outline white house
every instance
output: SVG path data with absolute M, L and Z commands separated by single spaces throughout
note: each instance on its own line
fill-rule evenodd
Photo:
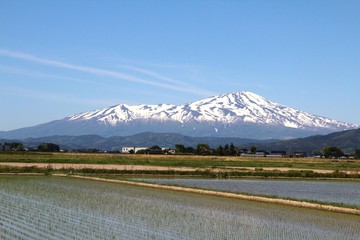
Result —
M 122 147 L 121 152 L 122 153 L 130 153 L 131 150 L 135 152 L 135 148 L 133 147 Z
M 132 150 L 134 154 L 135 153 L 140 150 L 144 150 L 149 148 L 145 147 L 122 147 L 121 152 L 122 153 L 130 153 Z

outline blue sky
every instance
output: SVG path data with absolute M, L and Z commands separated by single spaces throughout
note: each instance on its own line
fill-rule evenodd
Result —
M 121 103 L 132 104 L 156 104 L 161 103 L 182 104 L 215 95 L 243 90 L 250 91 L 276 102 L 311 113 L 360 125 L 360 13 L 360 1 L 305 0 L 301 1 L 213 1 L 207 0 L 185 1 L 119 1 L 71 0 L 57 1 L 35 0 L 0 0 L 0 105 L 1 109 L 0 130 L 9 130 L 47 122 L 85 111 L 102 108 Z

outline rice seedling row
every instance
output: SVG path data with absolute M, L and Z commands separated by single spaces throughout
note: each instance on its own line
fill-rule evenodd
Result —
M 4 196 L 13 197 L 13 199 L 9 198 L 7 202 L 11 204 L 6 205 L 4 209 L 16 208 L 17 211 L 10 212 L 12 215 L 16 214 L 13 220 L 19 221 L 23 220 L 24 222 L 29 221 L 34 218 L 39 220 L 36 223 L 38 229 L 40 225 L 42 228 L 38 230 L 43 231 L 45 226 L 52 230 L 57 225 L 57 231 L 65 236 L 69 230 L 77 231 L 78 235 L 82 233 L 87 234 L 91 232 L 93 237 L 102 238 L 105 236 L 96 236 L 93 232 L 100 229 L 103 231 L 112 233 L 114 235 L 120 235 L 124 236 L 124 233 L 119 230 L 121 229 L 125 229 L 134 235 L 134 237 L 142 237 L 133 234 L 139 231 L 135 226 L 141 226 L 141 232 L 146 232 L 148 235 L 156 233 L 151 229 L 150 229 L 140 222 L 130 221 L 126 222 L 103 216 L 97 215 L 91 212 L 87 212 L 80 210 L 71 210 L 49 204 L 45 201 L 39 202 L 39 201 L 19 196 L 10 196 L 9 194 L 3 193 Z M 168 237 L 172 235 L 171 232 L 177 231 L 174 228 L 173 231 L 163 232 L 157 232 L 156 235 L 159 236 Z M 74 228 L 74 226 L 83 226 L 79 229 Z M 49 218 L 52 222 L 52 226 L 49 226 Z M 21 228 L 27 229 L 25 225 Z M 51 208 L 51 215 L 48 214 Z M 57 235 L 60 239 L 62 235 Z M 3 215 L 7 213 L 2 212 Z M 24 217 L 26 213 L 27 218 Z
M 61 214 L 57 215 L 58 211 L 54 211 L 51 215 L 47 216 L 46 214 L 42 214 L 38 211 L 43 211 L 47 209 L 41 208 L 43 209 L 33 207 L 31 210 L 24 213 L 22 209 L 18 208 L 19 212 L 15 212 L 16 215 L 12 218 L 7 215 L 7 220 L 14 224 L 14 222 L 22 225 L 18 225 L 18 229 L 28 232 L 36 232 L 41 235 L 42 232 L 49 232 L 49 234 L 57 239 L 66 239 L 67 235 L 69 237 L 72 235 L 68 235 L 69 230 L 74 230 L 74 227 L 71 226 Z M 41 236 L 41 238 L 50 238 L 46 234 L 45 236 Z M 64 221 L 60 221 L 61 224 L 58 226 L 60 217 Z M 30 217 L 24 218 L 27 214 L 31 215 L 31 219 Z M 80 234 L 83 230 L 81 228 L 78 234 Z M 30 204 L 26 207 L 31 207 L 32 205 Z M 56 231 L 52 231 L 55 226 Z M 36 215 L 37 211 L 41 214 Z M 51 222 L 47 221 L 52 218 Z M 38 240 L 40 238 L 33 238 Z M 58 217 L 54 217 L 55 214 Z M 34 218 L 37 221 L 33 221 Z
M 355 216 L 273 205 L 186 193 L 175 192 L 84 180 L 50 177 L 6 177 L 0 176 L 0 239 L 7 239 L 181 239 L 339 239 L 343 240 L 352 239 L 359 239 L 359 228 L 360 218 Z
M 99 239 L 104 238 L 108 239 L 111 237 L 98 234 L 102 231 L 108 233 L 113 236 L 120 235 L 127 237 L 120 229 L 125 229 L 130 232 L 133 237 L 141 237 L 141 235 L 136 234 L 138 229 L 135 227 L 140 223 L 130 222 L 126 223 L 106 217 L 88 213 L 81 211 L 75 211 L 48 204 L 44 202 L 39 202 L 35 200 L 23 198 L 23 197 L 12 198 L 8 196 L 7 203 L 11 203 L 4 206 L 5 211 L 1 210 L 1 215 L 7 216 L 7 219 L 1 219 L 5 223 L 9 223 L 14 226 L 13 230 L 16 229 L 23 231 L 23 234 L 26 239 L 43 239 L 47 238 L 56 239 L 68 239 L 74 236 L 72 233 L 76 233 L 80 238 L 74 237 L 78 239 L 88 238 L 82 236 L 90 236 L 93 238 Z M 154 235 L 154 231 L 143 226 L 141 230 Z M 40 234 L 43 232 L 48 232 L 48 235 Z M 7 212 L 6 209 L 13 210 Z M 38 219 L 34 223 L 33 219 Z M 166 234 L 156 234 L 165 236 Z M 10 225 L 6 224 L 4 225 L 7 227 Z M 14 207 L 17 211 L 13 211 Z M 37 224 L 35 227 L 33 223 Z

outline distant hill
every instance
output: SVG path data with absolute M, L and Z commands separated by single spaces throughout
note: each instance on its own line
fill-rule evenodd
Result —
M 289 140 L 279 141 L 263 144 L 265 143 L 257 143 L 253 144 L 259 149 L 268 150 L 285 150 L 289 153 L 296 151 L 303 151 L 308 153 L 312 153 L 314 151 L 318 151 L 322 150 L 324 146 L 336 146 L 343 150 L 346 154 L 347 153 L 355 152 L 355 149 L 360 149 L 360 128 L 358 129 L 337 132 L 325 135 L 319 135 Z M 251 144 L 247 144 L 247 147 L 251 146 Z
M 122 146 L 143 147 L 150 147 L 154 145 L 158 145 L 162 147 L 167 147 L 174 148 L 176 144 L 183 144 L 186 146 L 196 147 L 197 144 L 201 143 L 205 143 L 214 148 L 218 146 L 232 143 L 237 146 L 238 146 L 250 143 L 267 143 L 277 140 L 258 140 L 241 138 L 221 137 L 191 137 L 173 133 L 158 133 L 147 132 L 128 136 L 115 136 L 106 138 L 96 135 L 68 136 L 54 136 L 34 138 L 29 138 L 21 140 L 5 139 L 0 140 L 2 142 L 20 141 L 25 144 L 26 147 L 31 147 L 35 148 L 40 144 L 50 142 L 60 145 L 61 149 L 72 149 L 94 148 L 102 150 L 120 150 Z
M 156 133 L 148 132 L 127 136 L 115 136 L 106 138 L 96 135 L 68 136 L 55 136 L 36 138 L 29 138 L 22 140 L 4 139 L 0 139 L 2 143 L 6 142 L 19 141 L 23 142 L 28 147 L 32 147 L 36 148 L 39 144 L 49 142 L 56 143 L 63 149 L 73 149 L 94 148 L 102 150 L 120 150 L 122 146 L 143 147 L 150 147 L 154 145 L 158 145 L 162 147 L 167 147 L 174 148 L 176 144 L 182 144 L 186 146 L 196 147 L 198 143 L 207 143 L 212 149 L 218 146 L 232 143 L 236 146 L 249 149 L 252 146 L 256 146 L 258 150 L 265 150 L 270 152 L 272 150 L 278 150 L 287 151 L 289 155 L 295 151 L 303 151 L 310 154 L 314 151 L 318 151 L 322 150 L 324 146 L 336 146 L 349 153 L 355 152 L 355 149 L 360 148 L 360 128 L 354 130 L 350 130 L 332 133 L 327 135 L 319 135 L 303 138 L 288 140 L 258 140 L 242 138 L 220 137 L 193 137 L 172 133 Z

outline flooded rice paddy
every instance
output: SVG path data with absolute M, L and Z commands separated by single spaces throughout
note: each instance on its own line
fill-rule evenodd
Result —
M 221 191 L 259 195 L 272 196 L 302 200 L 326 202 L 330 203 L 351 205 L 360 207 L 360 181 L 346 181 L 298 180 L 256 180 L 236 179 L 232 180 L 214 179 L 164 179 L 137 179 L 144 181 L 153 183 L 174 185 L 181 186 L 215 190 Z
M 187 193 L 132 186 L 120 184 L 56 177 L 0 176 L 0 239 L 342 239 L 360 239 L 360 217 L 358 216 L 285 206 Z

